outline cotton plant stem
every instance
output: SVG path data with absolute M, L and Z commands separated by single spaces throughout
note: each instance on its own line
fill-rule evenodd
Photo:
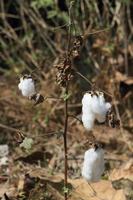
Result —
M 67 145 L 67 138 L 68 122 L 68 99 L 66 99 L 65 102 L 65 109 L 64 107 L 65 117 L 64 132 L 63 136 L 64 140 L 64 153 L 65 163 L 65 167 L 64 171 L 65 169 L 64 178 L 64 183 L 65 189 L 67 190 L 68 178 L 68 160 Z M 68 198 L 68 194 L 65 190 L 64 194 L 65 200 L 69 199 Z M 65 94 L 68 95 L 68 82 L 65 89 Z

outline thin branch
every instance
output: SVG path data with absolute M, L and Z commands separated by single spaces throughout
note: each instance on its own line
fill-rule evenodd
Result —
M 103 32 L 108 31 L 112 28 L 110 27 L 100 30 L 89 33 L 85 33 L 84 38 L 85 39 L 90 35 L 92 35 L 97 34 Z
M 123 15 L 122 19 L 123 25 L 124 41 L 124 51 L 125 65 L 125 73 L 128 77 L 128 70 L 129 72 L 128 67 L 129 69 L 128 62 L 128 43 L 127 32 L 126 19 L 126 15 L 125 17 L 126 13 L 126 6 L 124 3 L 123 8 Z
M 75 119 L 81 123 L 83 122 L 77 117 L 73 115 L 68 115 L 68 117 L 71 117 Z
M 84 80 L 90 84 L 90 86 L 93 86 L 93 83 L 87 78 L 82 74 L 79 72 L 75 70 L 75 73 L 82 77 Z M 99 88 L 102 92 L 111 97 L 113 96 L 113 95 L 105 91 L 100 88 Z

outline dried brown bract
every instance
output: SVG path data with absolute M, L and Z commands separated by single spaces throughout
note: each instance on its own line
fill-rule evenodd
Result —
M 71 61 L 69 57 L 68 58 L 64 57 L 62 57 L 61 59 L 60 57 L 58 64 L 56 65 L 55 66 L 57 70 L 56 76 L 56 80 L 59 85 L 63 87 L 66 87 L 67 82 L 70 81 L 73 76 L 72 73 Z
M 102 144 L 100 143 L 98 142 L 100 141 L 97 141 L 95 136 L 94 136 L 92 132 L 89 132 L 88 138 L 86 142 L 84 142 L 84 146 L 85 145 L 87 149 L 90 148 L 96 149 L 95 150 L 95 152 L 98 148 L 102 148 Z M 86 132 L 86 134 L 87 134 L 87 133 Z
M 16 133 L 14 137 L 15 140 L 17 144 L 21 144 L 25 138 L 25 137 L 23 133 L 19 131 L 19 132 Z
M 106 124 L 111 127 L 113 128 L 121 126 L 120 125 L 120 120 L 118 119 L 116 119 L 116 117 L 112 109 L 109 109 L 109 110 L 106 115 Z
M 22 76 L 23 80 L 26 79 L 32 79 L 32 76 L 29 74 L 30 75 L 26 74 Z
M 44 98 L 41 94 L 37 93 L 35 94 L 33 94 L 30 98 L 30 100 L 34 100 L 35 104 L 34 102 L 34 105 L 37 105 L 43 102 L 44 100 Z

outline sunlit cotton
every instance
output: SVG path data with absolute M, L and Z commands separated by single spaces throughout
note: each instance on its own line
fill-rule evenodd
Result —
M 82 175 L 85 180 L 89 182 L 96 182 L 100 180 L 101 178 L 102 173 L 103 175 L 104 169 L 104 153 L 103 149 L 99 148 L 96 150 L 92 148 L 90 149 L 85 152 L 83 165 L 82 170 Z
M 100 123 L 101 123 L 105 122 L 106 116 L 107 111 L 111 108 L 111 104 L 110 103 L 106 103 L 104 98 L 104 94 L 100 92 L 97 92 L 97 95 L 95 94 L 88 93 L 84 94 L 82 101 L 82 121 L 84 126 L 87 130 L 91 130 L 93 128 L 95 119 Z
M 35 95 L 35 86 L 34 82 L 32 78 L 22 78 L 24 77 L 20 78 L 20 83 L 18 85 L 19 90 L 21 90 L 23 96 L 27 97 L 31 97 L 34 93 Z

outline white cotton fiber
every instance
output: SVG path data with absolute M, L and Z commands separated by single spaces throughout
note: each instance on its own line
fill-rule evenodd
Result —
M 84 113 L 82 116 L 82 121 L 84 126 L 87 130 L 91 130 L 93 128 L 94 124 L 95 116 L 92 112 L 87 112 L 89 113 Z
M 93 127 L 95 119 L 99 122 L 101 123 L 105 122 L 106 118 L 106 114 L 109 109 L 111 106 L 111 104 L 105 102 L 104 94 L 101 92 L 96 92 L 96 94 L 95 95 L 92 91 L 91 93 L 87 93 L 83 96 L 82 103 L 82 121 L 84 126 L 87 130 L 91 130 Z
M 84 161 L 82 169 L 82 175 L 84 178 L 85 179 L 89 182 L 96 182 L 100 180 L 102 173 L 103 175 L 104 169 L 104 153 L 103 149 L 99 148 L 96 150 L 92 148 L 90 149 L 89 150 L 85 152 Z
M 24 77 L 26 78 L 21 77 L 23 78 L 20 78 L 20 84 L 19 82 L 18 87 L 21 91 L 23 96 L 29 97 L 33 95 L 34 93 L 35 95 L 35 87 L 33 79 L 28 77 L 29 78 Z
M 94 124 L 95 116 L 91 109 L 92 99 L 91 94 L 87 93 L 86 93 L 83 98 L 82 101 L 82 121 L 84 126 L 87 130 L 91 130 L 92 129 Z

